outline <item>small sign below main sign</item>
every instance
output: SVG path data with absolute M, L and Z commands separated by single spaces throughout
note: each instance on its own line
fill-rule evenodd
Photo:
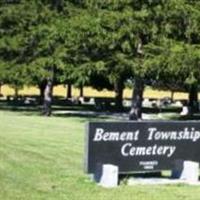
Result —
M 172 170 L 177 160 L 187 160 L 200 162 L 200 122 L 185 122 L 172 121 L 164 122 L 155 122 L 92 122 L 88 124 L 88 129 L 86 135 L 86 169 L 87 173 L 94 173 L 97 166 L 105 164 L 112 164 L 119 167 L 119 173 L 129 173 L 151 171 Z

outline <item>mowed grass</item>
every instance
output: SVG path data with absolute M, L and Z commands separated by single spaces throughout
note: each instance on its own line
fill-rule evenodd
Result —
M 175 185 L 167 186 L 128 186 L 122 183 L 119 187 L 112 189 L 106 189 L 99 186 L 90 180 L 89 176 L 83 172 L 84 148 L 85 125 L 88 119 L 84 118 L 64 117 L 66 118 L 55 117 L 47 118 L 39 116 L 27 116 L 23 114 L 4 111 L 0 111 L 0 199 L 3 200 L 66 200 L 119 200 L 184 200 L 196 200 L 200 199 L 200 186 Z

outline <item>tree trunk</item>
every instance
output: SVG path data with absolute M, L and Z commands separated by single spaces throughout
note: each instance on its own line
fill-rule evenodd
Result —
M 69 82 L 69 84 L 67 84 L 67 92 L 66 99 L 73 97 L 72 96 L 72 86 Z
M 41 106 L 44 101 L 44 94 L 47 83 L 46 81 L 42 81 L 39 86 L 40 94 L 39 101 L 39 103 Z
M 53 94 L 52 96 L 53 90 L 53 81 L 50 77 L 47 81 L 47 82 L 44 93 L 44 100 L 43 111 L 43 115 L 48 116 L 52 115 L 51 114 L 51 108 L 52 100 Z
M 192 85 L 189 92 L 189 103 L 190 111 L 193 113 L 198 111 L 199 110 L 198 107 L 198 90 L 197 86 L 193 85 Z
M 174 102 L 174 93 L 175 93 L 172 89 L 171 94 L 171 101 Z
M 83 97 L 84 95 L 84 87 L 82 86 L 80 86 L 80 97 Z
M 43 111 L 43 115 L 48 116 L 52 115 L 51 114 L 51 109 L 53 94 L 54 79 L 55 71 L 55 66 L 53 66 L 49 69 L 50 75 L 47 79 L 46 86 L 44 92 L 44 96 Z
M 142 118 L 142 103 L 143 99 L 144 85 L 143 80 L 139 79 L 141 78 L 136 78 L 135 81 L 133 92 L 132 98 L 132 102 L 131 109 L 129 115 L 129 119 L 132 120 L 137 120 Z
M 14 99 L 17 100 L 19 95 L 18 96 L 19 90 L 17 86 L 14 88 Z
M 117 80 L 114 85 L 115 93 L 115 103 L 116 111 L 120 111 L 119 112 L 123 110 L 123 94 L 124 84 L 122 80 Z

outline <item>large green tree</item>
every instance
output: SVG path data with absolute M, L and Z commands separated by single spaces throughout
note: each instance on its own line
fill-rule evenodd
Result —
M 155 86 L 161 86 L 169 88 L 173 90 L 176 89 L 189 92 L 189 105 L 194 112 L 197 107 L 198 94 L 197 96 L 199 81 L 199 74 L 198 70 L 199 62 L 198 53 L 200 38 L 199 32 L 200 24 L 199 22 L 200 16 L 199 8 L 200 4 L 196 1 L 190 1 L 186 0 L 182 1 L 178 1 L 170 0 L 162 7 L 162 11 L 159 15 L 161 20 L 157 26 L 160 30 L 158 36 L 148 48 L 150 60 L 155 67 L 156 71 L 158 72 L 156 78 Z
M 78 86 L 91 85 L 98 89 L 107 88 L 114 88 L 116 95 L 116 107 L 121 111 L 124 85 L 127 79 L 133 80 L 134 86 L 130 119 L 136 119 L 141 117 L 141 108 L 144 88 L 146 84 L 151 85 L 162 85 L 166 84 L 186 89 L 190 94 L 190 106 L 196 105 L 199 80 L 199 73 L 198 69 L 199 61 L 199 24 L 200 14 L 198 1 L 180 0 L 141 0 L 112 0 L 108 1 L 92 0 L 75 1 L 71 0 L 34 0 L 30 2 L 22 0 L 18 1 L 1 1 L 0 14 L 0 58 L 1 82 L 12 84 L 17 88 L 25 84 L 38 85 L 41 91 L 41 96 L 44 100 L 44 114 L 50 116 L 53 86 L 58 83 L 68 84 L 74 84 Z
M 0 21 L 0 33 L 2 36 L 0 40 L 1 69 L 8 69 L 10 72 L 8 77 L 3 81 L 13 85 L 20 86 L 24 84 L 37 85 L 41 91 L 41 97 L 44 97 L 44 115 L 50 115 L 51 111 L 52 94 L 54 82 L 58 80 L 56 71 L 57 72 L 63 67 L 62 62 L 62 57 L 65 51 L 64 42 L 65 44 L 65 34 L 66 28 L 65 23 L 65 19 L 68 14 L 66 10 L 62 9 L 62 1 L 56 2 L 58 1 L 32 1 L 31 3 L 26 1 L 21 1 L 14 3 L 3 3 L 0 9 L 1 14 Z

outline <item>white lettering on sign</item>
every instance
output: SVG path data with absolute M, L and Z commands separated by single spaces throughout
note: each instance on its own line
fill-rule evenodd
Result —
M 127 132 L 123 131 L 125 132 L 107 132 L 102 128 L 96 128 L 96 131 L 94 136 L 93 141 L 97 142 L 102 141 L 137 141 L 139 138 L 139 130 L 137 130 L 133 132 L 129 131 Z
M 189 129 L 190 128 L 186 127 L 183 130 L 179 131 L 164 131 L 158 130 L 158 129 L 154 127 L 150 127 L 149 129 L 148 127 L 148 140 L 157 140 L 155 141 L 162 140 L 190 140 L 194 142 L 195 142 L 200 139 L 200 131 L 198 131 L 194 128 L 193 127 Z
M 171 157 L 174 153 L 176 149 L 176 147 L 174 146 L 157 146 L 156 144 L 152 146 L 146 146 L 148 147 L 142 146 L 133 146 L 133 144 L 131 143 L 127 143 L 123 145 L 122 144 L 121 151 L 122 156 L 126 157 L 131 156 L 145 156 L 158 155 L 162 156 L 163 155 L 169 157 Z
M 121 150 L 121 155 L 125 157 L 134 156 L 165 156 L 169 158 L 174 154 L 176 150 L 176 146 L 164 145 L 152 144 L 148 144 L 148 146 L 136 146 L 137 143 L 133 143 L 133 141 L 138 141 L 139 139 L 140 131 L 141 130 L 137 129 L 133 131 L 122 131 L 124 132 L 116 131 L 107 131 L 103 128 L 96 128 L 95 133 L 93 137 L 93 141 L 96 142 L 115 142 L 119 141 L 120 142 L 124 142 L 121 147 L 120 152 Z M 143 135 L 141 131 L 141 139 L 142 139 L 153 142 L 153 141 L 157 141 L 178 140 L 176 141 L 185 140 L 190 140 L 193 142 L 195 142 L 200 139 L 200 131 L 195 129 L 194 127 L 189 128 L 185 127 L 178 131 L 172 130 L 169 131 L 161 130 L 155 127 L 149 127 L 147 130 L 147 135 Z
M 144 169 L 154 169 L 154 167 L 158 165 L 158 161 L 140 161 L 139 164 L 141 167 L 142 165 Z

